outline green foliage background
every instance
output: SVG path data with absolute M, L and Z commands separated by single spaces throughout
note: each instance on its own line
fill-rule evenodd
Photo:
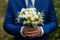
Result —
M 7 4 L 7 0 L 0 0 L 0 40 L 13 40 L 13 36 L 10 35 L 5 32 L 4 33 L 3 27 L 4 17 L 6 10 Z M 58 28 L 49 35 L 49 40 L 60 40 L 60 0 L 53 0 L 54 2 L 54 4 L 56 12 L 58 24 Z

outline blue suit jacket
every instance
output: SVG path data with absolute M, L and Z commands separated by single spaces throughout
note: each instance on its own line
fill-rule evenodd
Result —
M 21 11 L 22 8 L 27 8 L 24 0 L 8 0 L 8 5 L 5 18 L 4 23 L 4 30 L 8 33 L 15 36 L 16 37 L 15 40 L 28 40 L 28 38 L 26 37 L 22 37 L 20 33 L 20 30 L 23 25 L 23 24 L 16 23 L 16 19 L 18 15 L 18 12 Z M 40 37 L 33 38 L 33 40 L 47 40 L 48 35 L 47 37 L 47 35 L 51 33 L 57 26 L 56 20 L 56 16 L 53 4 L 52 0 L 35 0 L 35 5 L 34 5 L 37 9 L 37 10 L 41 11 L 40 12 L 44 10 L 44 17 L 45 23 L 44 21 L 44 26 L 42 26 L 44 30 L 44 35 Z

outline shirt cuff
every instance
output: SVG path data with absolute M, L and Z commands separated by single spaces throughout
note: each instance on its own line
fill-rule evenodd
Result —
M 20 33 L 23 37 L 27 37 L 23 34 L 22 30 L 23 31 L 24 26 L 22 26 L 20 32 Z
M 40 27 L 42 31 L 41 35 L 40 35 L 41 37 L 44 33 L 43 27 Z

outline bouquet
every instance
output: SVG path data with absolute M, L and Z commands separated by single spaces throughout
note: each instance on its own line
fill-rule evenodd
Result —
M 43 25 L 43 20 L 44 22 L 43 17 L 43 12 L 39 12 L 35 11 L 38 9 L 34 8 L 22 8 L 22 9 L 19 13 L 18 11 L 19 14 L 17 18 L 17 22 L 19 23 L 23 23 L 23 25 L 28 26 L 32 26 L 33 27 L 37 25 Z

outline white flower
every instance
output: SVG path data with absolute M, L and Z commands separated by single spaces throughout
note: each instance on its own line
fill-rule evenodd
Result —
M 35 18 L 33 17 L 31 19 L 33 22 Z
M 42 13 L 38 12 L 38 16 L 39 15 Z
M 35 10 L 37 9 L 35 8 L 30 8 L 30 10 L 34 11 Z
M 24 8 L 22 8 L 21 12 L 23 12 L 27 9 Z
M 28 15 L 28 11 L 25 11 L 25 15 Z

